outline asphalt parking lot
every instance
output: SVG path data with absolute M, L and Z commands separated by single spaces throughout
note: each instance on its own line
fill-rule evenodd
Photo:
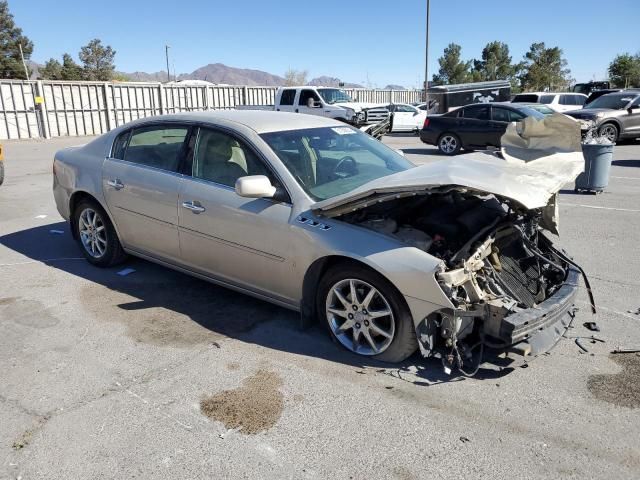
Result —
M 640 141 L 616 146 L 609 188 L 601 195 L 577 195 L 569 184 L 561 193 L 561 243 L 589 274 L 599 311 L 595 317 L 590 314 L 584 289 L 579 296 L 580 311 L 568 336 L 592 336 L 582 323 L 595 320 L 602 330 L 594 335 L 605 342 L 583 342 L 589 352 L 583 353 L 572 338 L 563 339 L 551 352 L 532 361 L 488 365 L 474 378 L 444 375 L 440 361 L 415 357 L 396 367 L 364 361 L 338 349 L 320 327 L 300 331 L 296 314 L 135 258 L 115 269 L 96 269 L 83 260 L 54 204 L 51 191 L 53 153 L 61 147 L 85 143 L 83 138 L 5 143 L 6 177 L 0 195 L 0 478 L 328 478 L 342 479 L 497 478 L 638 478 L 640 474 L 640 355 L 610 355 L 616 347 L 640 349 Z M 397 135 L 383 140 L 416 162 L 443 160 L 433 147 L 423 145 L 415 135 Z M 118 275 L 125 267 L 136 270 L 127 276 Z

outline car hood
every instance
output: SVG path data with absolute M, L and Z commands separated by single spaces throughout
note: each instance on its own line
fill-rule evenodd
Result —
M 600 113 L 609 113 L 616 110 L 613 109 L 599 108 L 585 108 L 576 110 L 569 111 L 564 113 L 575 118 L 579 118 L 596 117 Z
M 386 108 L 385 104 L 376 103 L 358 102 L 339 102 L 332 105 L 334 105 L 346 108 L 351 108 L 357 112 L 368 109 L 375 108 Z
M 580 141 L 580 127 L 578 122 L 561 114 L 553 114 L 539 121 L 529 116 L 522 123 L 511 123 L 502 139 L 501 157 L 491 153 L 476 152 L 419 166 L 371 181 L 348 193 L 315 203 L 311 207 L 316 213 L 331 217 L 337 216 L 380 202 L 404 196 L 427 193 L 431 190 L 447 186 L 474 190 L 513 200 L 526 209 L 547 209 L 542 215 L 549 218 L 545 226 L 556 234 L 558 229 L 556 194 L 567 183 L 573 181 L 584 168 L 584 159 L 582 155 Z

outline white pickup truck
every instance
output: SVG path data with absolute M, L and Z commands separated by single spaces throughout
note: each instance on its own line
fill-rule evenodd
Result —
M 302 113 L 337 119 L 359 127 L 387 121 L 391 115 L 386 104 L 379 104 L 359 102 L 354 101 L 344 90 L 330 87 L 293 86 L 291 87 L 281 87 L 276 91 L 275 106 L 238 106 L 237 109 L 272 109 L 279 111 Z

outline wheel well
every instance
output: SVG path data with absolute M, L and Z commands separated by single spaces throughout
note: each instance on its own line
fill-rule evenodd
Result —
M 73 220 L 74 211 L 81 201 L 87 199 L 96 202 L 99 206 L 100 203 L 95 197 L 88 193 L 84 191 L 78 191 L 73 193 L 69 201 L 69 211 L 70 221 L 72 224 Z M 76 238 L 75 228 L 71 228 L 71 231 L 73 238 Z
M 302 327 L 306 328 L 316 321 L 316 301 L 317 285 L 324 274 L 331 268 L 338 264 L 351 265 L 367 269 L 379 275 L 381 275 L 386 279 L 382 274 L 365 263 L 351 258 L 338 255 L 330 255 L 332 256 L 323 257 L 314 261 L 306 271 L 303 281 L 303 287 L 301 305 L 300 311 L 301 315 Z
M 608 124 L 611 124 L 617 127 L 619 134 L 621 131 L 621 127 L 618 123 L 617 121 L 609 119 L 609 120 L 604 121 L 598 128 L 599 129 Z

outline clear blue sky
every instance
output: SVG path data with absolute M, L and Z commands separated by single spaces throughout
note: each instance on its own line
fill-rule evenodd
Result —
M 390 83 L 412 87 L 423 81 L 426 0 L 317 0 L 313 2 L 286 0 L 217 1 L 213 0 L 111 0 L 99 2 L 88 0 L 8 0 L 17 23 L 35 43 L 32 59 L 40 63 L 69 51 L 76 58 L 80 47 L 96 37 L 116 49 L 116 69 L 128 72 L 139 70 L 153 72 L 165 69 L 164 44 L 171 45 L 171 58 L 177 73 L 188 73 L 205 64 L 218 62 L 237 67 L 258 69 L 281 75 L 289 68 L 308 70 L 310 78 L 321 75 L 333 75 L 347 81 L 382 87 Z M 460 43 L 464 58 L 479 58 L 483 45 L 492 40 L 507 42 L 515 62 L 520 60 L 532 42 L 543 41 L 549 46 L 561 46 L 574 77 L 579 81 L 603 78 L 610 60 L 618 53 L 640 51 L 640 0 L 539 0 L 528 2 L 513 0 L 431 0 L 430 75 L 437 70 L 437 59 L 449 42 Z

